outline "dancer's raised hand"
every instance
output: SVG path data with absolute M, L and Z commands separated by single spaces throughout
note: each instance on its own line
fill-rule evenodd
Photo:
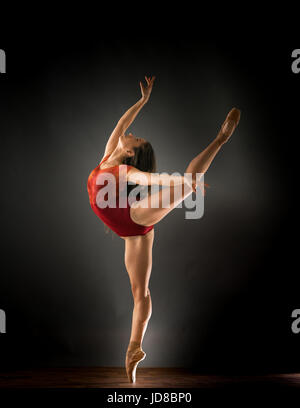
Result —
M 140 82 L 140 86 L 142 95 L 142 99 L 146 102 L 148 101 L 151 94 L 154 81 L 155 80 L 155 76 L 152 77 L 152 78 L 145 76 L 145 78 L 147 85 L 143 85 L 145 84 L 141 81 Z
M 192 188 L 193 192 L 197 192 L 197 187 L 199 187 L 203 196 L 205 196 L 206 192 L 205 187 L 208 187 L 209 189 L 209 185 L 208 184 L 203 182 L 201 177 L 201 181 L 197 182 L 196 181 L 194 176 L 193 175 Z

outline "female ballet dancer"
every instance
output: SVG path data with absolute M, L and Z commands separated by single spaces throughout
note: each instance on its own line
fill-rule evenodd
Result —
M 124 240 L 125 246 L 124 262 L 129 276 L 134 303 L 132 319 L 131 334 L 127 350 L 125 363 L 127 376 L 130 382 L 136 382 L 136 370 L 138 363 L 146 357 L 146 353 L 142 349 L 142 343 L 147 326 L 152 313 L 152 303 L 148 285 L 152 266 L 152 251 L 154 236 L 154 226 L 198 187 L 196 173 L 205 173 L 219 150 L 228 140 L 239 123 L 240 111 L 234 107 L 228 114 L 215 139 L 199 154 L 188 164 L 185 173 L 190 173 L 192 182 L 184 177 L 156 173 L 156 163 L 154 151 L 150 143 L 146 139 L 135 137 L 130 133 L 125 136 L 125 132 L 132 123 L 141 109 L 149 99 L 155 78 L 145 77 L 146 84 L 140 82 L 141 98 L 121 117 L 107 142 L 104 155 L 98 166 L 92 171 L 88 178 L 87 188 L 91 207 L 96 214 L 103 222 L 107 226 Z M 167 186 L 170 200 L 167 207 L 163 202 L 163 189 L 159 189 L 130 204 L 128 197 L 129 188 L 125 189 L 125 205 L 120 205 L 123 188 L 120 188 L 120 176 L 127 183 L 146 186 L 157 185 Z M 105 198 L 113 191 L 114 205 L 108 206 L 101 205 Z M 181 190 L 179 196 L 178 186 Z

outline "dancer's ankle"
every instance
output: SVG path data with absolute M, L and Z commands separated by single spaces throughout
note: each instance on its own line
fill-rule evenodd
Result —
M 141 342 L 134 341 L 130 341 L 128 348 L 128 350 L 132 350 L 134 349 L 141 348 Z
M 215 142 L 219 145 L 217 146 L 221 147 L 228 141 L 229 137 L 228 137 L 221 131 L 220 131 L 215 139 Z

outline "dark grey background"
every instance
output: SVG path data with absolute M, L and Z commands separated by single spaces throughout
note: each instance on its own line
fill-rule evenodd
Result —
M 213 162 L 204 180 L 210 185 L 206 195 L 204 217 L 199 220 L 185 220 L 184 209 L 176 209 L 156 227 L 151 282 L 153 313 L 142 345 L 148 356 L 142 366 L 190 366 L 204 372 L 259 371 L 291 371 L 300 369 L 298 348 L 300 337 L 291 332 L 291 312 L 299 306 L 297 266 L 293 266 L 297 256 L 296 182 L 297 98 L 300 76 L 291 73 L 291 51 L 298 46 L 289 38 L 275 37 L 266 31 L 261 38 L 243 36 L 235 43 L 224 34 L 214 37 L 210 31 L 204 36 L 175 35 L 139 38 L 127 36 L 112 38 L 109 34 L 73 39 L 67 36 L 41 45 L 36 42 L 17 41 L 1 45 L 7 52 L 7 75 L 0 78 L 1 100 L 1 250 L 0 306 L 7 314 L 7 335 L 0 334 L 1 365 L 6 367 L 51 366 L 123 366 L 130 333 L 133 302 L 124 262 L 124 241 L 115 236 L 105 234 L 103 225 L 90 209 L 86 186 L 88 175 L 102 157 L 107 139 L 121 115 L 140 98 L 139 82 L 146 75 L 157 75 L 151 99 L 130 129 L 135 134 L 150 140 L 156 150 L 159 172 L 184 171 L 189 161 L 215 137 L 228 111 L 236 105 L 243 113 L 238 129 Z

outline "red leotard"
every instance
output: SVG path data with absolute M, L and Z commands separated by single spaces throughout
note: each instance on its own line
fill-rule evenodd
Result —
M 124 208 L 119 207 L 119 165 L 107 168 L 100 169 L 100 165 L 107 160 L 110 155 L 107 155 L 91 173 L 88 178 L 87 187 L 91 208 L 100 219 L 111 229 L 118 235 L 123 237 L 127 236 L 144 235 L 152 229 L 153 229 L 154 225 L 150 226 L 145 226 L 135 223 L 130 216 L 130 206 L 127 198 L 125 199 L 126 207 Z M 116 178 L 116 189 L 112 192 L 115 196 L 116 206 L 113 208 L 107 206 L 104 208 L 100 208 L 97 204 L 97 195 L 100 190 L 108 184 L 107 178 L 105 185 L 103 180 L 101 183 L 101 173 L 111 173 Z M 123 165 L 127 173 L 132 166 L 128 165 Z

